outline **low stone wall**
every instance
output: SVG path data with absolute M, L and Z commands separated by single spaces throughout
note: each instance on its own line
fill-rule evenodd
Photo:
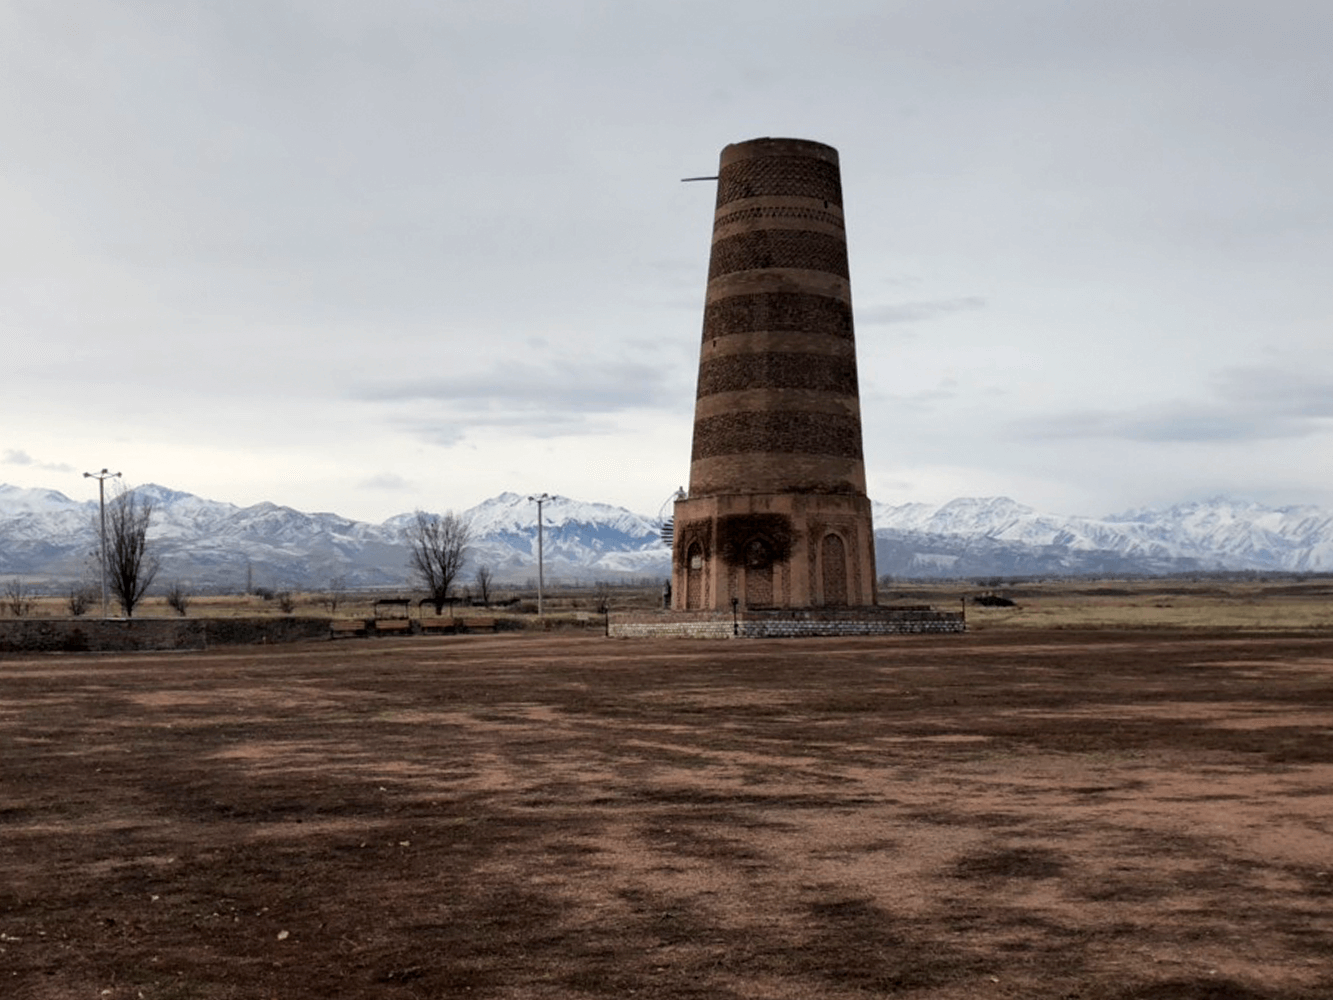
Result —
M 733 637 L 733 625 L 730 619 L 723 621 L 673 621 L 669 619 L 658 621 L 617 621 L 616 616 L 612 615 L 607 626 L 607 634 L 614 638 L 677 638 L 720 639 Z
M 607 633 L 612 637 L 724 639 L 737 638 L 776 638 L 856 636 L 926 633 L 960 633 L 966 630 L 965 616 L 960 612 L 872 607 L 847 609 L 789 609 L 730 613 L 712 612 L 663 612 L 652 614 L 621 613 L 610 616 Z
M 329 635 L 329 621 L 323 618 L 283 617 L 279 618 L 236 618 L 232 619 L 168 618 L 101 619 L 93 618 L 50 619 L 34 618 L 0 619 L 0 653 L 144 651 L 149 650 L 198 650 L 220 645 L 236 645 L 292 642 L 313 639 L 326 639 Z

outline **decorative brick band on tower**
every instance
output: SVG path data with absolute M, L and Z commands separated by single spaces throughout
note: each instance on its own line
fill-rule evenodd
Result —
M 721 155 L 697 392 L 689 496 L 676 504 L 673 561 L 673 605 L 679 610 L 727 610 L 770 607 L 866 606 L 875 604 L 873 536 L 865 482 L 851 301 L 838 154 L 832 147 L 805 140 L 764 138 L 727 146 Z

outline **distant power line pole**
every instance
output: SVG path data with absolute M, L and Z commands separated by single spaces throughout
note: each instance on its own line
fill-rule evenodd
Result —
M 543 613 L 544 569 L 544 557 L 542 507 L 544 503 L 553 499 L 549 494 L 545 492 L 539 495 L 529 496 L 528 501 L 537 503 L 538 509 L 538 560 L 539 566 L 538 589 L 538 603 L 537 612 L 540 617 Z
M 109 473 L 108 469 L 104 468 L 98 473 L 83 473 L 84 478 L 96 478 L 99 483 L 100 543 L 100 573 L 103 619 L 108 618 L 108 594 L 106 574 L 106 532 L 104 486 L 107 479 L 121 477 L 121 473 Z

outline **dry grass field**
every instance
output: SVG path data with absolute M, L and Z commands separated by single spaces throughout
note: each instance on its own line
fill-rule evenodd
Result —
M 1302 580 L 1257 580 L 1245 582 L 1158 580 L 1114 581 L 1059 581 L 1052 583 L 1022 583 L 994 590 L 1015 602 L 1014 608 L 975 607 L 969 603 L 968 616 L 973 628 L 1216 628 L 1256 631 L 1298 629 L 1333 629 L 1333 578 L 1319 577 Z
M 1032 628 L 1047 597 L 1020 595 L 1015 609 L 989 609 L 966 636 L 718 642 L 608 640 L 575 632 L 369 639 L 172 654 L 0 657 L 0 996 L 20 1000 L 415 998 L 1060 998 L 1064 1000 L 1323 1000 L 1333 995 L 1333 631 L 1146 626 Z M 1111 617 L 1127 598 L 1104 593 L 1070 599 Z
M 955 610 L 964 602 L 971 630 L 1077 628 L 1191 628 L 1257 630 L 1333 629 L 1333 576 L 1311 576 L 1306 578 L 1237 580 L 1210 579 L 1060 580 L 983 585 L 973 582 L 896 582 L 880 588 L 881 604 L 931 604 L 943 610 Z M 536 590 L 498 590 L 500 600 L 518 600 L 517 609 L 500 606 L 478 611 L 459 605 L 452 613 L 498 616 L 519 628 L 596 624 L 598 603 L 605 597 L 613 611 L 659 608 L 662 594 L 657 587 L 617 587 L 602 591 L 590 587 L 549 587 L 545 602 L 546 618 L 540 623 L 535 616 Z M 400 595 L 351 592 L 340 596 L 332 608 L 327 593 L 295 593 L 290 595 L 292 612 L 283 612 L 278 601 L 251 595 L 194 596 L 190 600 L 188 616 L 213 618 L 294 615 L 345 618 L 374 618 L 376 597 Z M 55 597 L 37 598 L 32 613 L 38 617 L 67 617 L 67 600 Z M 162 596 L 147 597 L 135 615 L 142 617 L 175 617 Z M 987 607 L 974 604 L 975 597 L 993 593 L 1014 600 L 1014 607 Z

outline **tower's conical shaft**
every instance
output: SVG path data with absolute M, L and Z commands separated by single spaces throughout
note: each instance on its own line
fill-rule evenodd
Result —
M 852 309 L 837 150 L 819 143 L 786 139 L 760 139 L 725 147 L 721 159 L 703 328 L 689 494 L 777 492 L 865 493 Z

